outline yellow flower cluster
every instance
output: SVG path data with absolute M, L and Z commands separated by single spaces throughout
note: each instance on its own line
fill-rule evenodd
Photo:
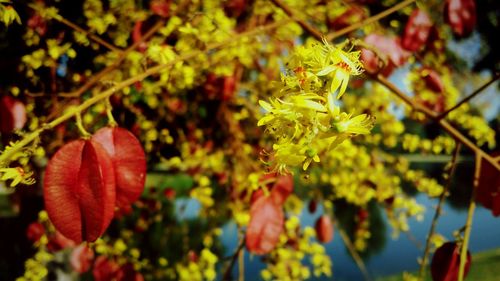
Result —
M 25 265 L 25 270 L 24 275 L 16 279 L 16 281 L 38 281 L 45 280 L 49 272 L 47 266 L 50 262 L 54 260 L 55 256 L 47 251 L 47 245 L 49 241 L 46 233 L 44 233 L 37 242 L 33 243 L 37 251 L 33 257 L 26 260 Z M 53 227 L 48 219 L 48 215 L 46 211 L 40 211 L 38 215 L 38 222 L 43 224 L 44 226 L 48 226 L 47 231 L 54 231 Z
M 287 72 L 282 75 L 282 83 L 277 86 L 280 90 L 268 101 L 260 100 L 259 103 L 267 113 L 258 121 L 258 126 L 266 126 L 266 131 L 276 139 L 273 146 L 274 168 L 280 172 L 286 172 L 287 168 L 301 165 L 305 171 L 312 162 L 320 162 L 320 155 L 325 151 L 329 151 L 352 136 L 369 133 L 373 125 L 373 119 L 366 114 L 354 115 L 341 111 L 337 101 L 345 92 L 350 76 L 360 74 L 362 70 L 359 51 L 343 51 L 344 45 L 333 46 L 324 40 L 323 44 L 316 42 L 309 43 L 294 50 L 287 63 Z M 328 144 L 325 148 L 324 142 Z
M 24 276 L 17 278 L 16 281 L 38 281 L 45 280 L 49 272 L 47 268 L 47 264 L 54 259 L 53 255 L 44 250 L 40 250 L 35 254 L 33 258 L 28 259 L 25 263 L 25 271 Z
M 201 176 L 198 180 L 198 186 L 191 190 L 190 195 L 190 197 L 195 199 L 199 201 L 204 208 L 209 208 L 213 206 L 214 205 L 214 201 L 212 197 L 213 189 L 211 186 L 211 183 L 209 178 L 205 176 Z
M 2 4 L 3 1 L 0 1 L 0 21 L 4 23 L 5 26 L 9 26 L 11 24 L 15 21 L 17 24 L 21 24 L 21 20 L 18 14 L 15 10 L 11 5 L 7 5 Z M 7 4 L 10 3 L 6 1 Z
M 217 256 L 213 253 L 207 248 L 204 248 L 201 252 L 198 262 L 190 261 L 186 264 L 182 264 L 180 263 L 176 265 L 176 269 L 179 281 L 210 281 L 215 280 L 216 276 L 216 269 L 215 267 L 218 260 Z
M 305 227 L 302 232 L 299 230 L 300 226 L 300 222 L 297 217 L 293 216 L 285 222 L 285 232 L 280 237 L 280 241 L 278 247 L 269 254 L 270 261 L 267 268 L 261 271 L 261 277 L 265 280 L 278 280 L 282 281 L 303 280 L 310 278 L 313 274 L 316 278 L 323 275 L 328 277 L 332 275 L 332 264 L 330 258 L 327 254 L 324 247 L 314 239 L 316 235 L 314 229 L 310 227 Z M 313 267 L 311 275 L 311 269 L 303 264 L 307 256 L 309 258 Z

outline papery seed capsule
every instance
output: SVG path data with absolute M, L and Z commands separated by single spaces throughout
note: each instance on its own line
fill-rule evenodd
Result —
M 99 130 L 93 135 L 92 140 L 101 144 L 110 157 L 115 172 L 116 192 L 116 206 L 123 207 L 136 201 L 144 190 L 146 170 L 146 162 L 144 150 L 135 136 L 130 132 L 122 128 L 113 128 L 107 127 Z
M 108 154 L 100 144 L 93 141 L 80 139 L 64 145 L 52 158 L 47 165 L 44 181 L 44 193 L 45 207 L 50 219 L 56 228 L 61 234 L 77 243 L 84 241 L 94 241 L 103 234 L 113 217 L 115 204 L 115 177 L 112 163 Z
M 454 281 L 458 280 L 459 269 L 460 261 L 460 248 L 456 242 L 447 242 L 437 249 L 432 259 L 431 265 L 431 269 L 432 279 L 435 281 Z M 467 259 L 464 270 L 464 277 L 466 276 L 469 270 L 471 261 L 471 256 L 468 250 L 467 255 Z
M 315 229 L 317 236 L 318 240 L 323 243 L 329 243 L 333 238 L 334 230 L 332 222 L 329 216 L 325 215 L 323 215 L 316 221 L 315 225 Z

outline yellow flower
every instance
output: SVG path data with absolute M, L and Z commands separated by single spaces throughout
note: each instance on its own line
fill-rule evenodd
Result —
M 17 167 L 15 168 L 0 168 L 0 173 L 3 173 L 3 175 L 0 179 L 1 181 L 12 180 L 11 185 L 9 186 L 14 187 L 20 183 L 26 184 L 27 185 L 31 185 L 35 183 L 35 180 L 31 177 L 33 173 L 31 172 L 25 172 L 21 167 Z
M 316 149 L 312 148 L 308 148 L 305 152 L 305 153 L 307 157 L 303 164 L 303 170 L 307 170 L 312 161 L 317 162 L 317 163 L 320 162 L 320 159 L 317 153 L 319 152 Z
M 330 116 L 331 127 L 334 131 L 330 133 L 363 134 L 369 134 L 374 122 L 374 118 L 366 114 L 358 115 L 352 118 L 352 113 L 348 114 L 344 112 L 340 113 L 340 108 L 335 104 L 334 99 L 332 91 L 327 97 L 327 104 L 328 112 Z
M 281 173 L 287 172 L 287 166 L 292 166 L 292 167 L 300 165 L 306 159 L 306 155 L 301 155 L 297 153 L 300 149 L 300 145 L 287 144 L 279 145 L 274 143 L 273 148 L 275 151 L 275 155 L 274 155 L 277 165 L 276 169 Z
M 12 6 L 9 5 L 5 6 L 4 6 L 0 4 L 0 20 L 7 26 L 9 26 L 12 22 L 16 21 L 19 24 L 21 24 L 21 20 L 19 16 Z
M 328 65 L 324 66 L 316 75 L 321 76 L 331 76 L 330 93 L 334 93 L 338 91 L 337 98 L 338 99 L 345 93 L 350 75 L 358 75 L 362 73 L 362 64 L 360 61 L 360 51 L 346 52 L 341 49 L 331 45 L 325 40 L 323 48 L 325 53 L 326 53 Z

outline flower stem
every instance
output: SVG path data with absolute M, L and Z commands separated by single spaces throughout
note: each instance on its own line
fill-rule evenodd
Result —
M 458 281 L 464 281 L 465 266 L 467 259 L 468 244 L 469 244 L 472 223 L 473 219 L 473 215 L 475 210 L 475 197 L 477 188 L 479 184 L 479 180 L 481 168 L 482 158 L 479 154 L 476 153 L 476 163 L 474 177 L 472 194 L 471 197 L 465 226 L 464 237 L 461 249 L 460 258 L 459 272 L 458 277 Z
M 76 120 L 76 124 L 78 129 L 82 135 L 82 137 L 86 139 L 90 138 L 91 134 L 84 128 L 80 112 L 79 112 L 75 114 Z
M 108 120 L 108 125 L 112 127 L 116 127 L 118 124 L 114 118 L 114 117 L 112 113 L 112 107 L 109 96 L 107 97 L 105 101 L 106 112 Z
M 345 245 L 364 277 L 365 281 L 370 281 L 372 280 L 364 263 L 362 259 L 356 250 L 351 240 L 347 234 L 340 226 L 340 224 L 336 224 L 337 226 L 338 231 Z
M 473 215 L 475 210 L 475 205 L 474 196 L 471 196 L 471 201 L 469 205 L 467 218 L 465 228 L 464 238 L 461 249 L 460 258 L 459 274 L 458 275 L 459 278 L 458 281 L 463 281 L 465 276 L 464 277 L 465 266 L 467 259 L 468 244 L 469 244 L 471 229 L 473 219 Z
M 488 87 L 500 78 L 500 73 L 497 73 L 487 82 L 477 89 L 472 93 L 459 102 L 454 106 L 442 113 L 437 117 L 438 120 L 444 118 L 451 112 L 458 108 L 482 92 Z
M 427 261 L 428 255 L 429 257 L 430 249 L 431 239 L 435 231 L 437 224 L 438 219 L 441 213 L 442 207 L 446 197 L 449 189 L 451 185 L 453 175 L 456 167 L 457 161 L 461 147 L 461 143 L 457 143 L 452 158 L 451 162 L 451 166 L 448 173 L 448 178 L 445 186 L 440 196 L 439 200 L 432 222 L 427 238 L 425 248 L 420 267 L 419 272 L 419 280 L 425 280 L 425 272 Z

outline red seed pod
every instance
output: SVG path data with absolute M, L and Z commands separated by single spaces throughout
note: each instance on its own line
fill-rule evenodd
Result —
M 118 273 L 119 267 L 117 263 L 111 260 L 109 260 L 104 256 L 100 256 L 95 260 L 92 273 L 95 281 L 107 281 L 112 280 L 116 277 Z
M 49 236 L 49 240 L 47 246 L 48 251 L 53 252 L 59 251 L 59 250 L 73 247 L 77 244 L 72 240 L 71 240 L 64 236 L 58 231 L 56 230 L 55 234 Z
M 406 25 L 405 28 L 402 40 L 402 47 L 410 51 L 418 51 L 426 43 L 430 33 L 432 25 L 433 25 L 429 16 L 427 13 L 421 10 L 417 9 L 412 12 Z
M 357 218 L 359 222 L 364 222 L 367 218 L 368 220 L 369 215 L 369 212 L 365 209 L 359 209 L 357 213 Z
M 440 76 L 439 75 L 436 71 L 430 68 L 426 67 L 421 69 L 421 76 L 423 77 L 427 87 L 432 90 L 438 93 L 444 93 L 444 86 Z
M 166 188 L 164 191 L 164 193 L 165 197 L 169 200 L 174 200 L 176 196 L 176 192 L 175 189 L 171 188 Z
M 236 18 L 240 16 L 245 10 L 247 6 L 247 0 L 229 0 L 224 2 L 224 11 L 227 16 L 230 17 Z
M 138 199 L 144 189 L 146 170 L 146 164 L 145 153 L 140 143 L 132 133 L 122 128 L 114 128 L 106 127 L 99 130 L 93 135 L 92 140 L 100 144 L 108 154 L 111 160 L 114 171 L 116 187 L 116 205 L 121 208 L 126 205 L 130 205 Z
M 483 158 L 481 164 L 481 170 L 480 174 L 479 181 L 476 193 L 476 200 L 482 204 L 485 208 L 490 209 L 495 217 L 500 215 L 500 172 L 492 165 Z M 491 155 L 496 158 L 499 154 L 498 152 Z
M 25 107 L 23 103 L 12 97 L 8 96 L 4 96 L 0 98 L 0 133 L 9 133 L 14 130 L 23 128 L 27 120 Z
M 27 24 L 28 27 L 36 31 L 40 36 L 44 36 L 46 34 L 47 28 L 47 24 L 45 20 L 42 16 L 38 14 L 35 14 L 29 18 Z
M 37 222 L 33 222 L 28 226 L 26 234 L 28 239 L 33 242 L 37 242 L 43 235 L 45 232 L 45 228 L 41 223 Z
M 325 215 L 323 215 L 316 221 L 315 225 L 315 229 L 317 236 L 318 240 L 323 243 L 329 243 L 333 238 L 334 230 L 332 222 L 329 216 Z
M 311 214 L 316 212 L 317 208 L 317 204 L 318 205 L 316 200 L 311 200 L 308 205 L 308 210 Z
M 189 250 L 188 253 L 188 259 L 190 262 L 197 263 L 199 261 L 199 257 L 197 253 L 195 251 L 191 250 Z
M 132 214 L 133 212 L 133 210 L 132 205 L 128 205 L 120 208 L 115 208 L 114 218 L 115 220 L 119 220 Z
M 227 101 L 231 100 L 234 96 L 236 89 L 236 78 L 233 76 L 225 76 L 224 78 L 223 76 L 222 95 L 222 99 L 223 101 Z
M 265 196 L 264 191 L 262 189 L 258 189 L 256 190 L 255 190 L 252 194 L 250 198 L 250 204 L 252 205 L 260 198 L 264 196 Z
M 337 17 L 332 19 L 327 19 L 327 24 L 329 28 L 335 30 L 339 30 L 353 24 L 357 22 L 359 22 L 366 18 L 366 12 L 361 6 L 353 4 L 343 13 Z
M 150 10 L 155 14 L 165 18 L 169 16 L 170 4 L 171 1 L 169 0 L 152 0 L 150 3 Z
M 247 229 L 246 238 L 246 246 L 249 251 L 255 254 L 266 254 L 273 250 L 276 245 L 283 230 L 284 216 L 283 209 L 273 201 L 271 197 L 261 196 L 252 205 L 250 211 L 250 216 L 251 218 Z
M 437 249 L 432 259 L 431 265 L 431 269 L 432 279 L 435 281 L 454 281 L 458 280 L 460 260 L 460 249 L 456 242 L 447 242 Z M 467 260 L 465 264 L 464 273 L 464 277 L 466 277 L 470 267 L 471 260 L 471 256 L 469 251 L 467 251 Z
M 445 22 L 449 24 L 456 35 L 461 36 L 466 36 L 470 34 L 474 28 L 476 23 L 476 7 L 475 0 L 446 0 L 444 8 L 444 12 Z
M 44 181 L 44 191 L 45 207 L 52 222 L 59 232 L 77 243 L 84 241 L 94 241 L 103 234 L 113 217 L 115 202 L 115 179 L 112 162 L 106 151 L 100 144 L 90 140 L 76 140 L 65 145 L 52 157 L 47 166 Z
M 132 263 L 126 263 L 120 267 L 116 275 L 116 281 L 144 281 L 144 277 L 134 269 L 134 267 Z
M 376 34 L 370 34 L 363 40 L 368 44 L 374 47 L 388 58 L 388 64 L 381 70 L 383 75 L 387 76 L 390 75 L 394 68 L 401 66 L 405 63 L 409 56 L 409 52 L 401 47 L 401 41 L 399 37 L 390 37 L 382 35 Z M 379 59 L 372 51 L 366 49 L 362 49 L 361 58 L 364 64 L 367 71 L 372 73 L 378 71 Z
M 134 27 L 132 34 L 132 39 L 134 43 L 135 43 L 141 40 L 142 36 L 143 21 L 136 21 Z M 147 48 L 147 43 L 145 42 L 141 42 L 138 47 L 138 51 L 143 52 L 145 52 Z
M 283 205 L 288 197 L 293 191 L 294 186 L 293 177 L 291 174 L 285 174 L 287 175 L 282 175 L 278 176 L 276 182 L 273 186 L 271 192 L 271 197 L 276 204 L 281 206 L 282 205 Z
M 74 271 L 79 273 L 83 273 L 87 272 L 90 268 L 92 264 L 92 261 L 94 257 L 94 253 L 92 249 L 90 249 L 87 245 L 82 243 L 78 246 L 71 251 L 70 262 L 71 266 Z

